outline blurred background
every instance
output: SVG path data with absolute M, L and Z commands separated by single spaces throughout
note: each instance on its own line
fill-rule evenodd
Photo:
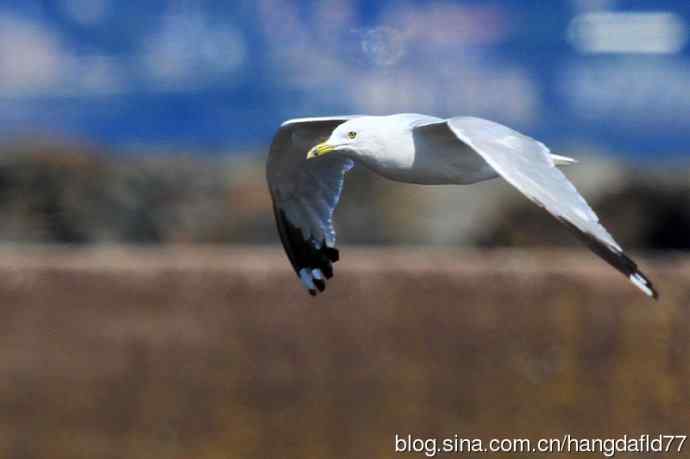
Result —
M 277 0 L 235 1 L 0 0 L 0 330 L 0 458 L 394 457 L 394 434 L 542 437 L 567 433 L 598 437 L 628 433 L 690 433 L 690 145 L 690 2 L 678 0 L 440 1 Z M 552 150 L 581 160 L 566 172 L 622 246 L 631 251 L 662 293 L 654 305 L 505 182 L 491 181 L 467 187 L 420 187 L 389 182 L 354 168 L 335 218 L 343 257 L 327 292 L 316 300 L 305 296 L 278 244 L 263 168 L 274 130 L 287 118 L 352 113 L 385 114 L 397 112 L 479 116 L 504 123 L 546 143 Z

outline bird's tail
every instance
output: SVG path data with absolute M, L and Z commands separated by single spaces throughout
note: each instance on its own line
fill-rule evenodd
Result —
M 576 164 L 578 161 L 572 158 L 564 156 L 554 154 L 550 154 L 551 159 L 553 160 L 555 165 L 560 166 L 565 166 L 569 165 Z

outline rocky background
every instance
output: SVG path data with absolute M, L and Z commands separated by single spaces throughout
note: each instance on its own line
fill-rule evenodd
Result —
M 226 157 L 171 156 L 115 157 L 90 146 L 25 143 L 0 147 L 0 240 L 21 242 L 82 244 L 97 243 L 231 243 L 236 244 L 273 243 L 277 241 L 261 155 L 251 154 Z M 468 186 L 423 187 L 388 181 L 357 167 L 349 175 L 335 221 L 341 242 L 347 244 L 419 244 L 476 246 L 574 245 L 579 243 L 547 215 L 501 179 Z M 571 153 L 582 162 L 565 170 L 623 247 L 647 250 L 689 250 L 690 244 L 690 167 L 682 163 L 648 168 L 643 164 L 635 168 L 586 154 Z

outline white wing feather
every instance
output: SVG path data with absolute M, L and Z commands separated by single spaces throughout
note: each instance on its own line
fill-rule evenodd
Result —
M 325 279 L 332 277 L 332 263 L 338 259 L 338 252 L 335 248 L 335 233 L 332 221 L 333 213 L 341 194 L 345 173 L 353 167 L 353 162 L 349 159 L 336 155 L 306 160 L 306 156 L 309 149 L 327 138 L 338 125 L 356 116 L 301 118 L 284 122 L 274 137 L 267 163 L 266 175 L 274 206 L 275 217 L 282 243 L 297 275 L 312 295 L 325 288 Z
M 624 274 L 648 296 L 658 297 L 650 281 L 638 269 L 636 264 L 624 254 L 620 246 L 600 223 L 598 217 L 568 179 L 557 167 L 549 150 L 544 144 L 502 125 L 484 119 L 469 117 L 457 117 L 446 121 L 447 126 L 458 138 L 478 153 L 497 173 L 531 200 L 548 211 L 572 230 L 598 255 Z
M 564 218 L 580 229 L 591 234 L 615 248 L 621 250 L 615 240 L 599 222 L 598 217 L 564 174 L 556 167 L 549 150 L 544 144 L 500 124 L 478 118 L 466 117 L 457 117 L 447 121 L 448 125 L 458 138 L 471 147 L 506 180 L 528 197 L 557 217 Z

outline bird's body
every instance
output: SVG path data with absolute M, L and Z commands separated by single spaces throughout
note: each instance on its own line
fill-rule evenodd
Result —
M 415 131 L 422 132 L 425 126 L 440 123 L 442 119 L 423 115 L 407 114 L 399 114 L 387 116 L 371 116 L 359 118 L 358 121 L 386 133 L 382 143 L 378 144 L 374 154 L 366 154 L 351 158 L 360 162 L 378 174 L 395 181 L 424 185 L 469 184 L 497 177 L 497 173 L 485 161 L 466 145 L 457 141 L 456 137 L 449 132 L 447 136 L 438 138 L 431 142 L 422 135 L 415 135 Z
M 344 174 L 357 162 L 390 180 L 425 185 L 469 184 L 498 177 L 502 177 L 538 205 L 544 208 L 571 229 L 596 253 L 625 275 L 639 288 L 651 297 L 657 295 L 651 284 L 599 222 L 598 218 L 572 185 L 556 166 L 576 162 L 569 158 L 551 154 L 547 147 L 535 140 L 500 124 L 478 118 L 464 117 L 444 119 L 418 114 L 398 114 L 387 116 L 352 116 L 290 120 L 283 124 L 274 139 L 267 163 L 267 177 L 274 204 L 276 219 L 282 242 L 299 278 L 312 294 L 325 288 L 325 279 L 332 277 L 332 263 L 338 259 L 331 216 L 340 196 Z

